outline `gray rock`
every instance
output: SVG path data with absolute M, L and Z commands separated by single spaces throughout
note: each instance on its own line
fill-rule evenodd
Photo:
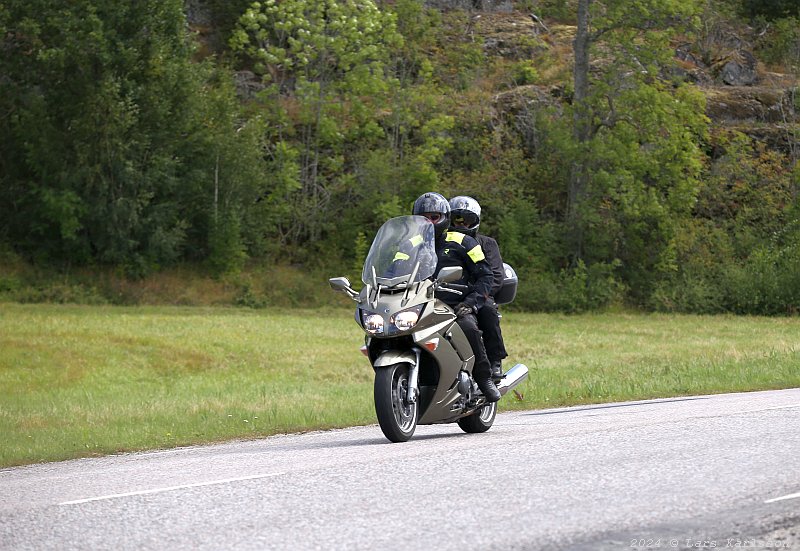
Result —
M 757 63 L 755 58 L 750 52 L 742 51 L 739 54 L 740 60 L 733 60 L 729 61 L 725 64 L 720 72 L 720 78 L 725 84 L 733 86 L 750 86 L 756 83 L 758 79 L 756 68 Z

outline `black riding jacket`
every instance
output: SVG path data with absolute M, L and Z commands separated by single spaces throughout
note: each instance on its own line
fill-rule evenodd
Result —
M 480 244 L 492 271 L 493 277 L 493 283 L 490 295 L 495 296 L 502 286 L 505 278 L 505 272 L 502 259 L 497 241 L 493 238 L 479 233 L 474 235 Z
M 438 260 L 435 275 L 437 275 L 442 268 L 452 266 L 460 266 L 463 270 L 462 279 L 453 283 L 470 286 L 470 291 L 465 295 L 457 295 L 453 293 L 446 293 L 436 294 L 445 302 L 452 305 L 462 302 L 469 306 L 474 307 L 476 311 L 481 308 L 491 293 L 493 280 L 492 270 L 486 259 L 481 246 L 476 239 L 466 234 L 454 231 L 448 231 L 436 239 L 436 249 Z

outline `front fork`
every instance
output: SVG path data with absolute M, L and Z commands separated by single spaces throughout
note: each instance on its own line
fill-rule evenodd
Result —
M 409 386 L 406 401 L 409 405 L 415 403 L 419 395 L 418 381 L 420 361 L 421 361 L 421 349 L 417 347 L 413 347 L 412 349 L 415 355 L 416 362 L 411 367 L 409 375 Z
M 419 368 L 421 360 L 421 349 L 417 347 L 412 347 L 410 352 L 406 351 L 390 350 L 384 352 L 374 361 L 373 366 L 375 369 L 401 363 L 405 363 L 409 365 L 408 391 L 403 398 L 407 404 L 412 404 L 416 402 L 419 396 L 418 380 L 419 374 Z

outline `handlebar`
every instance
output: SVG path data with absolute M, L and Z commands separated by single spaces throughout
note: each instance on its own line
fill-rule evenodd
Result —
M 468 285 L 455 284 L 451 283 L 442 283 L 438 285 L 437 291 L 438 290 L 459 295 L 465 295 L 469 293 L 470 289 Z
M 466 293 L 470 291 L 470 287 L 467 285 L 458 284 L 450 283 L 442 284 L 441 283 L 440 288 L 442 288 L 459 291 L 463 293 Z

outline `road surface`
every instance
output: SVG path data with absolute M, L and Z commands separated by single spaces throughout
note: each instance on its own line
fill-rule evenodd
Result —
M 377 425 L 216 445 L 71 461 L 0 470 L 0 550 L 53 549 L 228 549 L 355 550 L 410 549 L 457 550 L 779 548 L 800 550 L 800 389 L 680 398 L 499 414 L 489 433 L 466 435 L 456 425 L 420 426 L 411 442 L 388 444 Z

